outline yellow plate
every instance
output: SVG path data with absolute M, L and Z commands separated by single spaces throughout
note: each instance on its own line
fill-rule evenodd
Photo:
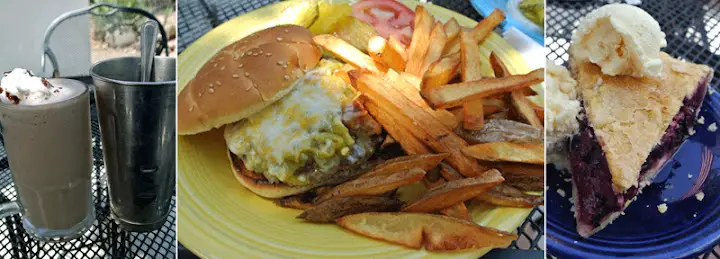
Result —
M 381 258 L 476 258 L 487 253 L 488 249 L 446 253 L 433 253 L 422 250 L 414 250 L 353 234 L 333 224 L 309 224 L 295 218 L 301 211 L 281 207 L 246 190 L 234 177 L 225 153 L 226 148 L 221 131 L 216 130 L 192 136 L 182 136 L 178 138 L 178 238 L 181 243 L 202 258 Z M 179 56 L 179 88 L 182 89 L 206 61 L 222 48 L 256 31 L 279 24 L 293 23 L 308 26 L 316 15 L 313 1 L 286 1 L 261 8 L 231 20 L 214 29 L 196 41 Z M 529 214 L 530 209 L 493 207 L 473 203 L 470 207 L 473 218 L 478 224 L 513 232 Z M 498 35 L 494 34 L 480 46 L 486 61 L 491 51 L 495 51 L 513 73 L 522 73 L 530 71 L 519 54 Z M 426 9 L 439 20 L 445 21 L 453 17 L 463 26 L 472 27 L 476 22 L 452 11 L 433 5 L 427 5 Z M 406 5 L 413 9 L 419 3 L 407 1 Z M 404 195 L 410 195 L 418 189 L 408 190 Z

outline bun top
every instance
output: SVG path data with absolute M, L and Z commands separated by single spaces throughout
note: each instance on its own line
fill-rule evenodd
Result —
M 282 25 L 256 32 L 222 49 L 209 60 L 181 92 L 178 97 L 178 134 L 183 135 L 190 135 L 210 130 L 245 118 L 259 111 L 283 97 L 292 90 L 293 82 L 318 63 L 321 57 L 321 50 L 313 43 L 312 34 L 308 29 L 295 25 Z

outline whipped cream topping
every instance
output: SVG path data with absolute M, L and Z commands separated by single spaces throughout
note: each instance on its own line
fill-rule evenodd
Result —
M 10 72 L 6 72 L 0 82 L 0 101 L 5 103 L 29 105 L 46 103 L 54 94 L 58 94 L 61 88 L 56 88 L 43 78 L 34 76 L 31 71 L 19 68 L 16 68 Z

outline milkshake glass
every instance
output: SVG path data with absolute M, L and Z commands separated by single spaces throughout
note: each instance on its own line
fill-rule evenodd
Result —
M 38 80 L 50 90 L 49 95 L 47 91 L 41 95 L 11 85 L 4 78 L 0 87 L 0 119 L 5 148 L 7 152 L 12 177 L 19 201 L 0 204 L 0 218 L 20 212 L 25 230 L 35 239 L 50 241 L 63 241 L 76 238 L 81 235 L 93 224 L 95 217 L 93 202 L 91 177 L 92 165 L 89 91 L 86 85 L 77 81 L 66 79 L 41 79 L 26 76 L 25 80 L 34 82 Z

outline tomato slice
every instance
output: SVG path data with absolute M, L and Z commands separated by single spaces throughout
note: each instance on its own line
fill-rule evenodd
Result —
M 373 25 L 379 35 L 388 39 L 391 35 L 395 36 L 398 40 L 404 44 L 409 45 L 412 35 L 415 13 L 403 4 L 395 0 L 361 0 L 352 5 L 353 10 L 352 15 L 362 21 Z

